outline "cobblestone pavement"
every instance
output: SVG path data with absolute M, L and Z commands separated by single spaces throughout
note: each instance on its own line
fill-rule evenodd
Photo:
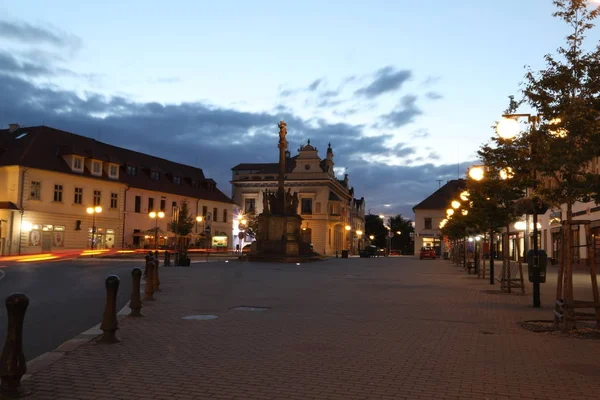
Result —
M 22 384 L 34 392 L 30 399 L 421 399 L 600 399 L 600 341 L 567 338 L 525 331 L 517 326 L 518 320 L 551 319 L 552 286 L 542 285 L 544 308 L 532 309 L 530 296 L 484 293 L 491 288 L 487 282 L 466 274 L 446 261 L 402 257 L 390 258 L 332 260 L 304 265 L 263 264 L 238 262 L 203 264 L 189 268 L 162 268 L 162 291 L 155 302 L 143 307 L 144 318 L 122 320 L 118 336 L 124 341 L 113 345 L 87 343 L 34 374 Z M 219 317 L 213 320 L 185 320 L 181 317 L 208 313 Z M 270 307 L 265 311 L 235 311 L 230 308 L 239 306 Z

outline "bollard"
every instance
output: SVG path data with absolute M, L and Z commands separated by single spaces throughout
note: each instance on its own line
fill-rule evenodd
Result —
M 154 259 L 157 263 L 159 260 L 159 253 L 160 252 L 156 251 L 154 253 Z
M 170 253 L 167 251 L 165 251 L 164 256 L 164 266 L 170 266 Z
M 132 271 L 132 290 L 130 302 L 129 306 L 131 310 L 129 316 L 132 317 L 142 317 L 141 311 L 142 305 L 140 295 L 140 287 L 142 272 L 140 268 L 134 268 Z
M 159 292 L 161 291 L 159 287 L 160 286 L 159 271 L 159 263 L 158 259 L 155 259 L 154 263 L 153 278 L 153 284 L 154 292 Z
M 179 266 L 180 264 L 179 257 L 179 253 L 177 250 L 174 254 L 174 264 L 175 266 Z
M 146 263 L 146 268 L 147 274 L 146 278 L 145 293 L 144 301 L 153 301 L 155 300 L 153 296 L 154 290 L 154 285 L 153 281 L 154 275 L 154 264 L 151 260 Z
M 118 323 L 116 305 L 116 301 L 120 280 L 118 276 L 114 275 L 111 275 L 106 278 L 105 283 L 107 295 L 106 300 L 106 304 L 102 323 L 100 328 L 103 332 L 102 337 L 97 341 L 100 343 L 115 343 L 121 341 L 116 336 L 116 332 L 118 329 Z
M 24 316 L 29 303 L 29 299 L 24 293 L 15 293 L 6 298 L 6 304 L 8 320 L 7 335 L 5 345 L 0 360 L 0 376 L 1 380 L 0 389 L 0 399 L 22 397 L 31 393 L 21 386 L 21 378 L 27 371 L 25 358 L 22 349 Z

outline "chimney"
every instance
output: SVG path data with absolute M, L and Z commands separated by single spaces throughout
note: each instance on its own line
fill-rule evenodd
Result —
M 9 132 L 11 133 L 17 131 L 20 127 L 20 125 L 16 123 L 13 123 L 9 124 Z

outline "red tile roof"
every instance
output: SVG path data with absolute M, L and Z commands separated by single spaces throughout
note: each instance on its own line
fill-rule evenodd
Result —
M 420 203 L 413 207 L 413 210 L 418 209 L 439 210 L 448 208 L 452 200 L 456 198 L 466 187 L 466 180 L 462 179 L 458 179 L 449 181 L 435 192 Z
M 229 203 L 234 203 L 231 199 L 218 189 L 214 180 L 206 178 L 201 169 L 104 143 L 87 137 L 45 126 L 22 127 L 12 132 L 8 130 L 0 130 L 0 166 L 17 165 L 75 175 L 81 175 L 91 178 L 123 183 L 135 188 L 174 194 L 187 197 Z M 62 156 L 72 154 L 88 158 L 120 164 L 119 180 L 111 179 L 104 173 L 102 177 L 93 176 L 87 168 L 81 173 L 73 172 Z M 127 175 L 127 165 L 137 166 L 137 175 Z M 150 178 L 150 170 L 161 172 L 160 180 L 155 181 Z M 181 184 L 174 183 L 173 176 L 181 177 Z

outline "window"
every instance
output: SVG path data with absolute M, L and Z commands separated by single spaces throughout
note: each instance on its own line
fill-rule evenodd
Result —
M 83 188 L 77 188 L 77 186 L 74 190 L 74 204 L 82 204 L 83 190 Z
M 94 161 L 93 163 L 92 161 L 92 172 L 95 174 L 101 174 L 101 163 L 99 162 Z
M 128 165 L 127 168 L 127 174 L 132 176 L 136 176 L 137 174 L 137 167 L 132 165 Z
M 225 208 L 223 211 L 223 222 L 227 222 L 228 214 L 227 216 L 227 211 Z
M 161 211 L 165 212 L 166 208 L 166 199 L 161 199 L 160 204 L 160 211 Z
M 54 202 L 62 202 L 63 186 L 61 185 L 54 185 Z
M 257 199 L 245 199 L 245 205 L 244 207 L 245 213 L 255 212 L 256 200 Z
M 135 206 L 134 210 L 136 213 L 140 213 L 141 211 L 141 196 L 135 196 Z
M 78 170 L 82 170 L 83 168 L 82 163 L 82 159 L 77 157 L 73 159 L 73 169 Z
M 205 219 L 207 215 L 207 207 L 205 206 L 203 206 L 202 211 L 202 215 Z
M 154 211 L 154 198 L 149 197 L 148 200 L 148 212 Z
M 37 181 L 33 181 L 31 182 L 30 195 L 30 199 L 33 200 L 40 200 L 41 198 L 41 182 Z
M 218 210 L 217 208 L 213 208 L 213 222 L 217 222 Z
M 173 207 L 172 211 L 173 221 L 178 221 L 179 219 L 179 207 L 178 207 L 176 202 L 173 202 Z
M 98 206 L 101 205 L 101 191 L 99 190 L 94 190 L 94 195 L 93 204 L 94 206 Z
M 151 179 L 155 181 L 161 180 L 160 179 L 160 173 L 157 171 L 151 171 Z
M 308 198 L 302 198 L 301 201 L 301 214 L 312 214 L 312 199 Z
M 118 167 L 115 165 L 110 165 L 109 171 L 109 175 L 112 177 L 117 177 L 118 175 Z
M 115 209 L 118 208 L 118 193 L 111 193 L 110 207 L 111 209 Z
M 424 229 L 432 229 L 432 218 L 425 218 L 424 221 Z
M 173 182 L 178 185 L 181 184 L 181 178 L 179 176 L 175 176 L 174 178 L 173 176 Z

